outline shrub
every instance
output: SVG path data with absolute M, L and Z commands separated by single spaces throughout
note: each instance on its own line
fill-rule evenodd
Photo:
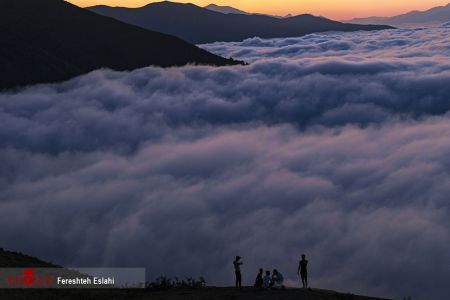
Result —
M 153 281 L 146 283 L 146 289 L 163 289 L 184 288 L 195 289 L 202 288 L 206 286 L 206 280 L 202 277 L 197 278 L 189 277 L 181 280 L 177 277 L 172 278 L 164 276 L 160 276 Z

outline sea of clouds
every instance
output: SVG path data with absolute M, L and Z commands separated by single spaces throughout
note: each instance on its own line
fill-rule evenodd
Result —
M 238 43 L 217 43 L 200 46 L 216 53 L 248 61 L 248 66 L 221 67 L 193 66 L 165 69 L 150 67 L 130 72 L 99 70 L 63 83 L 33 86 L 0 94 L 0 232 L 2 247 L 25 252 L 64 265 L 95 267 L 146 267 L 149 279 L 163 274 L 170 276 L 205 276 L 210 285 L 233 285 L 232 261 L 235 255 L 243 256 L 244 284 L 251 285 L 259 267 L 279 269 L 291 285 L 296 284 L 296 270 L 300 254 L 305 253 L 310 261 L 309 275 L 312 286 L 373 295 L 400 297 L 411 295 L 419 299 L 442 299 L 449 294 L 450 258 L 450 27 L 395 31 L 312 34 L 304 37 L 266 40 L 255 38 Z

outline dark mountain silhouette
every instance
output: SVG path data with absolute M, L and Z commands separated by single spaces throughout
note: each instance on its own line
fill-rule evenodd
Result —
M 426 11 L 414 11 L 404 14 L 392 17 L 380 17 L 358 18 L 348 21 L 353 23 L 362 24 L 386 24 L 394 26 L 403 27 L 426 26 L 440 25 L 446 22 L 450 21 L 450 4 L 447 5 L 433 8 Z
M 204 8 L 209 10 L 225 14 L 240 14 L 249 15 L 250 13 L 244 11 L 228 6 L 221 6 L 214 4 L 210 4 L 204 7 Z
M 61 0 L 0 0 L 0 89 L 29 84 L 66 80 L 70 78 L 99 68 L 106 67 L 118 70 L 127 70 L 152 65 L 165 67 L 190 63 L 218 65 L 235 64 L 235 61 L 225 59 L 198 48 L 172 36 L 150 31 L 90 12 Z
M 94 12 L 115 18 L 122 21 L 145 28 L 175 35 L 193 43 L 205 43 L 217 41 L 237 41 L 256 36 L 263 38 L 287 37 L 298 36 L 314 32 L 337 31 L 377 30 L 393 28 L 388 26 L 377 26 L 346 24 L 310 15 L 302 15 L 286 18 L 279 18 L 262 15 L 225 14 L 208 10 L 192 4 L 184 4 L 168 2 L 150 3 L 142 8 L 131 8 L 98 6 L 87 8 Z

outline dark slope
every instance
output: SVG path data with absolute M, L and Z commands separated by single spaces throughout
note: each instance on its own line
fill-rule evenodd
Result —
M 192 4 L 184 4 L 168 2 L 158 2 L 139 8 L 128 8 L 101 6 L 95 6 L 88 9 L 97 13 L 109 16 L 125 22 L 146 28 L 174 35 L 193 43 L 205 43 L 217 41 L 238 41 L 255 36 L 267 38 L 299 36 L 310 33 L 328 31 L 348 31 L 388 29 L 393 27 L 379 25 L 373 26 L 348 24 L 310 15 L 302 15 L 286 18 L 279 18 L 261 15 L 225 14 L 208 10 Z
M 172 36 L 150 31 L 90 12 L 61 0 L 0 0 L 0 7 L 0 78 L 0 89 L 29 84 L 58 81 L 64 80 L 99 68 L 106 67 L 118 70 L 125 70 L 154 65 L 165 67 L 190 63 L 220 65 L 236 63 L 207 52 Z
M 6 289 L 0 290 L 0 295 L 1 299 L 14 300 L 51 300 L 60 299 L 69 300 L 73 299 L 80 300 L 139 300 L 388 300 L 386 299 L 376 298 L 316 289 L 309 290 L 297 289 L 275 290 L 260 290 L 252 288 L 244 288 L 240 290 L 233 288 L 207 287 L 198 289 L 161 289 L 157 290 L 147 289 L 93 289 L 89 290 L 83 289 L 24 289 L 20 290 L 14 289 Z
M 10 251 L 6 251 L 0 248 L 0 268 L 34 268 L 32 267 L 39 268 L 49 268 L 60 267 L 51 263 L 40 260 L 37 258 L 17 252 Z

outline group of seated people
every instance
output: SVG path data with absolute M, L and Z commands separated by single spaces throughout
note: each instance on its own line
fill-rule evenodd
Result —
M 269 289 L 270 288 L 279 289 L 283 289 L 285 288 L 283 284 L 284 279 L 282 275 L 279 271 L 275 269 L 272 272 L 272 276 L 269 270 L 265 271 L 265 275 L 263 278 L 263 269 L 261 268 L 258 273 L 255 282 L 254 287 L 257 288 Z

